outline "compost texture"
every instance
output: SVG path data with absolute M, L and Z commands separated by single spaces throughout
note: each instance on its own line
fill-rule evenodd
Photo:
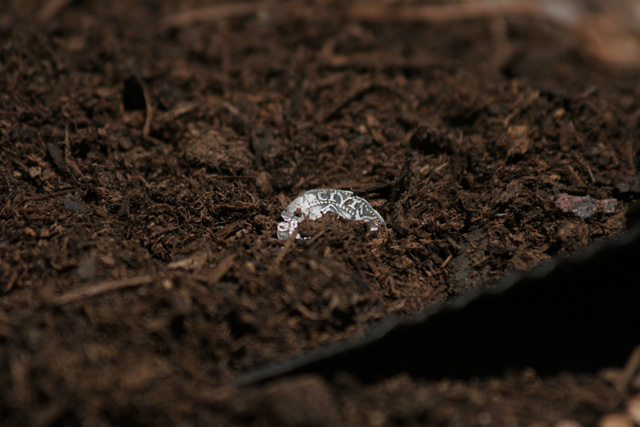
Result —
M 201 1 L 9 1 L 0 6 L 0 390 L 0 417 L 4 425 L 238 424 L 324 425 L 332 423 L 470 425 L 552 423 L 567 417 L 589 424 L 624 408 L 635 383 L 610 380 L 616 375 L 568 372 L 541 376 L 527 368 L 488 377 L 437 381 L 400 373 L 366 384 L 347 374 L 327 378 L 311 374 L 240 388 L 230 385 L 243 374 L 363 334 L 387 318 L 408 316 L 559 256 L 569 255 L 600 239 L 619 235 L 626 229 L 625 212 L 639 196 L 640 92 L 634 63 L 604 53 L 592 35 L 605 34 L 613 47 L 619 40 L 586 18 L 610 16 L 591 4 L 583 21 L 568 22 L 511 9 L 457 19 L 387 13 L 430 3 L 369 1 L 364 9 L 347 2 L 208 3 Z M 388 224 L 377 233 L 368 233 L 366 225 L 330 216 L 299 226 L 306 241 L 277 240 L 276 227 L 288 202 L 312 188 L 341 188 L 367 199 Z M 590 216 L 580 217 L 560 203 L 566 194 L 601 201 Z

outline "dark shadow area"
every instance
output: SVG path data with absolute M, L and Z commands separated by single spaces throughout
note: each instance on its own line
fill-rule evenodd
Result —
M 640 252 L 640 227 L 636 226 L 618 239 L 599 243 L 572 257 L 556 260 L 530 272 L 505 279 L 494 288 L 482 294 L 473 293 L 440 310 L 431 310 L 418 316 L 421 320 L 384 325 L 365 338 L 313 353 L 285 364 L 245 376 L 247 382 L 264 380 L 270 377 L 302 372 L 314 372 L 329 376 L 339 372 L 347 372 L 365 382 L 374 381 L 402 372 L 430 378 L 465 378 L 500 374 L 511 368 L 532 367 L 542 375 L 553 374 L 561 371 L 592 372 L 608 366 L 622 366 L 630 352 L 640 341 L 640 290 L 637 265 Z

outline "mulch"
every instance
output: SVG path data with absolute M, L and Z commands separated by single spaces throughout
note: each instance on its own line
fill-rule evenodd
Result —
M 319 425 L 516 425 L 547 425 L 565 418 L 593 425 L 606 414 L 620 411 L 640 384 L 618 389 L 606 374 L 569 372 L 542 376 L 530 368 L 486 378 L 430 380 L 404 373 L 368 384 L 346 374 L 330 378 L 309 374 L 241 388 L 229 384 L 243 374 L 331 344 L 362 336 L 385 319 L 409 316 L 560 256 L 572 254 L 599 240 L 619 235 L 626 230 L 625 212 L 639 198 L 640 102 L 635 64 L 602 49 L 579 23 L 567 24 L 530 9 L 485 10 L 426 2 L 369 2 L 365 8 L 327 0 L 206 4 L 202 1 L 91 2 L 11 0 L 0 6 L 0 379 L 0 418 L 4 425 L 236 424 Z M 363 224 L 329 216 L 300 228 L 309 240 L 283 242 L 275 236 L 281 212 L 291 200 L 312 188 L 341 188 L 367 199 L 382 215 L 388 226 L 374 234 Z M 594 210 L 582 218 L 561 205 L 568 195 L 592 198 Z

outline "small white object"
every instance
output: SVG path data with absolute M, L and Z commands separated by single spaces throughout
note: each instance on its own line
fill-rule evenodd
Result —
M 316 220 L 331 211 L 343 219 L 366 221 L 370 231 L 376 231 L 385 223 L 380 214 L 364 199 L 355 195 L 350 191 L 334 189 L 316 189 L 307 191 L 301 196 L 295 199 L 281 214 L 284 220 L 278 224 L 277 234 L 280 239 L 287 239 L 294 234 L 300 222 L 306 219 Z M 300 235 L 296 233 L 296 239 L 303 239 Z

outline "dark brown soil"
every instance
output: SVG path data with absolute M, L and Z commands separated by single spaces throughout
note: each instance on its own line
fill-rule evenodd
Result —
M 532 369 L 487 379 L 432 382 L 402 374 L 374 384 L 361 384 L 347 375 L 329 381 L 313 374 L 241 389 L 224 386 L 241 374 L 338 341 L 361 335 L 385 318 L 409 315 L 559 255 L 565 255 L 625 230 L 625 211 L 640 195 L 640 89 L 633 61 L 620 63 L 592 44 L 599 27 L 591 27 L 586 38 L 582 21 L 570 24 L 512 9 L 459 20 L 388 14 L 369 16 L 349 3 L 322 0 L 279 2 L 269 5 L 231 2 L 216 9 L 202 1 L 58 1 L 6 0 L 0 7 L 0 415 L 3 425 L 238 424 L 318 425 L 341 424 L 524 425 L 568 418 L 594 425 L 605 413 L 623 410 L 629 391 L 614 387 L 604 376 L 568 373 L 542 378 Z M 274 235 L 283 208 L 305 190 L 323 187 L 348 189 L 369 200 L 387 221 L 387 228 L 374 235 L 364 225 L 331 217 L 304 226 L 310 240 L 284 243 Z M 613 214 L 600 210 L 586 220 L 561 210 L 555 203 L 561 193 L 618 201 Z M 399 11 L 417 2 L 369 1 L 374 12 L 386 4 Z

